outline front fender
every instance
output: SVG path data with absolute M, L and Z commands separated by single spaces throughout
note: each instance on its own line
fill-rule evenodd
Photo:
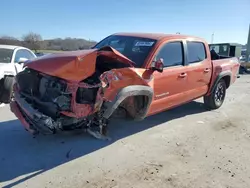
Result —
M 147 96 L 149 100 L 148 99 L 148 104 L 146 104 L 140 115 L 141 115 L 140 119 L 144 119 L 146 116 L 153 98 L 153 93 L 154 93 L 152 88 L 148 86 L 136 85 L 131 85 L 133 86 L 128 86 L 121 89 L 117 94 L 115 98 L 115 99 L 110 102 L 106 102 L 105 105 L 106 109 L 103 115 L 104 117 L 104 118 L 108 119 L 123 101 L 128 97 L 133 96 Z

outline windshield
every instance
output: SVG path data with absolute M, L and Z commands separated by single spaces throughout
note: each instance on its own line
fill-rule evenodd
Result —
M 12 58 L 13 52 L 13 50 L 12 49 L 8 49 L 0 48 L 0 63 L 10 63 Z
M 155 44 L 156 40 L 145 38 L 127 36 L 111 35 L 100 42 L 93 47 L 99 49 L 105 46 L 110 46 L 115 49 L 135 63 L 135 67 L 142 67 L 143 64 L 149 53 Z

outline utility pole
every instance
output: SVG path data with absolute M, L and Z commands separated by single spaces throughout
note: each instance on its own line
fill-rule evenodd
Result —
M 249 29 L 248 36 L 248 40 L 246 48 L 247 48 L 246 53 L 246 62 L 248 62 L 250 54 L 250 23 L 249 25 Z
M 213 44 L 214 36 L 214 31 L 211 36 L 211 44 Z

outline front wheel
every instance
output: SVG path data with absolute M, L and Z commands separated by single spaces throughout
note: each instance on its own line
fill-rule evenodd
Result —
M 216 84 L 215 88 L 209 96 L 204 96 L 204 103 L 206 107 L 207 108 L 213 110 L 213 109 L 217 109 L 221 107 L 224 101 L 226 94 L 226 87 L 227 89 L 225 81 L 222 79 Z

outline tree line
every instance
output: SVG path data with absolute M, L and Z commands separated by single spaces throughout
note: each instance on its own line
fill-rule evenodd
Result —
M 46 40 L 43 40 L 41 35 L 36 33 L 31 32 L 29 33 L 24 35 L 20 41 L 19 39 L 9 36 L 4 36 L 0 37 L 0 44 L 23 46 L 36 51 L 39 50 L 57 50 L 68 51 L 79 50 L 88 49 L 94 45 L 97 44 L 95 43 L 97 42 L 84 39 L 76 38 L 72 38 L 68 37 L 63 39 L 62 38 L 58 38 Z

